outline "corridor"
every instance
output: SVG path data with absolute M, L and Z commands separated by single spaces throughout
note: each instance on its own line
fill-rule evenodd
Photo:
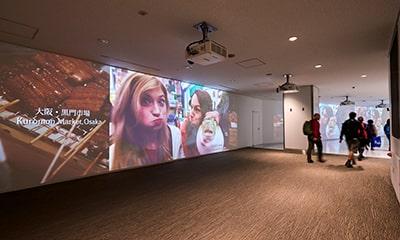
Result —
M 204 156 L 189 160 L 182 160 L 157 166 L 126 171 L 45 186 L 39 189 L 30 189 L 0 195 L 0 229 L 3 239 L 80 239 L 84 240 L 113 239 L 252 239 L 400 239 L 400 209 L 390 179 L 390 160 L 369 158 L 365 161 L 359 162 L 353 170 L 344 167 L 344 156 L 326 156 L 327 162 L 321 163 L 306 164 L 304 155 L 257 149 L 247 148 L 239 150 Z

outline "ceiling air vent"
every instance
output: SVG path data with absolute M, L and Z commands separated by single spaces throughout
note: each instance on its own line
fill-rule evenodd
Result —
M 247 69 L 250 68 L 261 66 L 266 64 L 266 63 L 257 58 L 250 58 L 252 59 L 248 59 L 235 63 L 242 67 Z
M 34 39 L 37 34 L 39 30 L 38 28 L 14 21 L 0 17 L 0 33 L 1 33 L 21 38 L 32 39 Z

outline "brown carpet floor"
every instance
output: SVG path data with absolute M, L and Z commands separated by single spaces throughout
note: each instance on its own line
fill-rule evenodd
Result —
M 384 159 L 368 159 L 359 163 L 356 169 L 348 169 L 343 166 L 344 156 L 326 156 L 327 163 L 306 164 L 304 155 L 293 154 L 257 149 L 243 149 L 235 151 L 217 154 L 146 168 L 126 171 L 11 193 L 0 194 L 0 238 L 5 240 L 20 239 L 77 239 L 82 240 L 129 239 L 246 239 L 250 240 L 263 239 L 400 239 L 400 208 L 390 181 L 389 161 Z

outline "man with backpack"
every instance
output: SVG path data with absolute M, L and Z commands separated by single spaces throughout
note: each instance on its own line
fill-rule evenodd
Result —
M 378 134 L 376 126 L 374 125 L 374 121 L 371 119 L 370 118 L 367 122 L 367 126 L 366 128 L 370 145 L 370 149 L 373 151 L 375 146 L 374 145 L 374 138 L 377 137 Z
M 355 119 L 356 118 L 356 114 L 355 112 L 351 112 L 350 114 L 349 112 L 349 119 L 345 121 L 342 125 L 342 127 L 340 137 L 340 143 L 342 142 L 343 138 L 344 135 L 345 137 L 348 148 L 349 153 L 348 154 L 348 158 L 345 164 L 346 167 L 351 168 L 356 164 L 356 163 L 354 159 L 354 153 L 357 152 L 360 143 L 359 142 L 359 135 L 361 131 L 362 133 L 360 122 Z
M 305 122 L 303 126 L 303 133 L 308 136 L 307 137 L 308 141 L 307 158 L 307 162 L 309 163 L 313 163 L 314 162 L 311 157 L 312 150 L 314 149 L 314 143 L 317 147 L 318 157 L 318 161 L 321 162 L 325 162 L 322 158 L 322 145 L 320 129 L 320 122 L 319 124 L 320 115 L 319 113 L 315 113 L 312 120 L 308 121 Z

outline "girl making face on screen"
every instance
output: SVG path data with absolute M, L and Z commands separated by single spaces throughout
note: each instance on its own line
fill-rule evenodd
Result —
M 216 111 L 212 111 L 212 99 L 208 92 L 204 90 L 196 90 L 193 94 L 189 102 L 190 110 L 189 114 L 181 126 L 183 150 L 186 157 L 191 157 L 214 152 L 221 151 L 223 148 L 223 134 L 219 124 L 219 113 Z
M 169 106 L 167 90 L 162 83 L 157 77 L 141 74 L 132 74 L 127 77 L 118 91 L 117 97 L 112 114 L 112 122 L 114 129 L 112 136 L 113 145 L 110 149 L 111 154 L 110 165 L 110 170 L 148 165 L 164 162 L 183 157 L 181 145 L 181 138 L 179 129 L 174 126 L 167 125 L 167 118 Z

